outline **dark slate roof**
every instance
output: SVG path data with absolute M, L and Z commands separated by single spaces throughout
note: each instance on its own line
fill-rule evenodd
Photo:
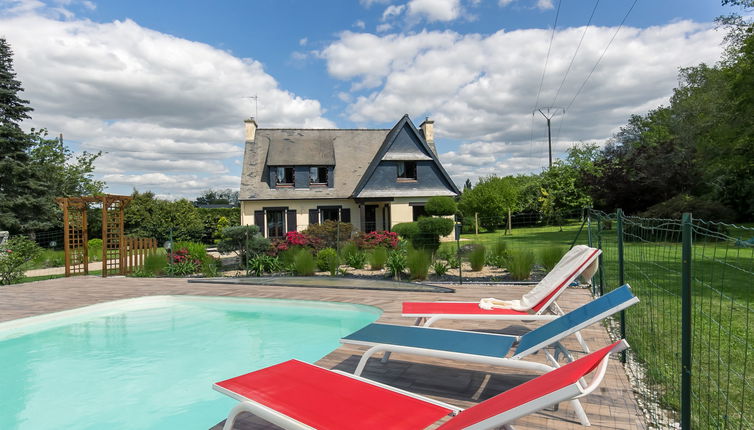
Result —
M 267 139 L 269 149 L 267 157 L 267 166 L 310 166 L 314 165 L 327 166 L 335 165 L 335 158 L 333 141 L 336 136 L 323 133 L 310 133 L 311 130 L 280 130 L 281 133 L 267 134 L 261 139 Z
M 263 129 L 256 129 L 255 142 L 246 142 L 240 191 L 240 200 L 255 199 L 311 199 L 330 198 L 347 199 L 351 196 L 356 186 L 390 131 L 386 129 Z M 307 149 L 299 148 L 296 144 L 299 140 L 303 142 L 325 142 L 332 146 L 335 167 L 334 186 L 330 188 L 269 188 L 265 162 L 275 160 L 283 165 L 291 165 L 292 156 L 299 160 L 298 152 L 307 152 L 311 155 L 313 145 L 309 143 L 304 145 Z M 285 153 L 272 153 L 277 147 L 274 142 L 285 142 Z M 310 161 L 301 164 L 308 165 L 320 164 Z

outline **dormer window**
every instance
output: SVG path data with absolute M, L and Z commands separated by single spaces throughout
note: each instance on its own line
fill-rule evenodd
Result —
M 277 167 L 276 170 L 277 175 L 276 178 L 276 186 L 281 187 L 290 187 L 294 186 L 295 180 L 294 167 Z
M 397 178 L 399 182 L 417 181 L 417 165 L 416 161 L 399 161 L 397 165 Z
M 311 186 L 327 186 L 328 182 L 328 167 L 310 167 L 310 182 L 309 180 Z

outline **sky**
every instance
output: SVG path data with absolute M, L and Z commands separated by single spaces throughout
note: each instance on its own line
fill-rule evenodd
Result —
M 724 31 L 715 29 L 714 17 L 738 11 L 721 5 L 719 0 L 239 0 L 126 0 L 0 0 L 0 34 L 13 48 L 15 70 L 34 111 L 23 127 L 46 128 L 52 136 L 61 135 L 72 150 L 104 153 L 96 162 L 96 178 L 106 181 L 110 194 L 130 194 L 133 190 L 152 191 L 163 198 L 194 198 L 209 189 L 239 189 L 243 148 L 243 120 L 253 115 L 261 128 L 390 128 L 407 112 L 417 126 L 427 117 L 435 121 L 436 143 L 441 162 L 458 185 L 492 174 L 500 176 L 540 172 L 548 166 L 547 125 L 538 108 L 552 117 L 553 158 L 562 158 L 569 147 L 586 143 L 604 144 L 631 117 L 667 103 L 678 82 L 679 68 L 719 61 Z

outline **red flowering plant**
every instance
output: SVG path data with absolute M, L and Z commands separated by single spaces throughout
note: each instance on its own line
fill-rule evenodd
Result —
M 188 248 L 182 248 L 172 253 L 172 262 L 170 260 L 171 254 L 168 255 L 168 259 L 171 263 L 166 269 L 166 273 L 170 276 L 185 276 L 197 272 L 201 266 L 201 260 L 191 257 Z
M 296 231 L 292 231 L 287 233 L 284 239 L 277 239 L 271 242 L 270 255 L 276 255 L 281 252 L 285 251 L 294 247 L 309 248 L 312 250 L 316 250 L 322 247 L 321 240 L 308 234 Z
M 358 246 L 362 249 L 373 249 L 379 246 L 394 249 L 398 247 L 399 239 L 397 232 L 385 231 L 374 231 L 367 233 L 361 233 L 355 240 Z

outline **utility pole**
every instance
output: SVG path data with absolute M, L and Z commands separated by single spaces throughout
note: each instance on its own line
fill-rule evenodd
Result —
M 548 133 L 548 141 L 549 163 L 549 167 L 552 168 L 552 153 L 551 130 L 551 120 L 554 116 L 554 115 L 560 111 L 565 112 L 565 109 L 561 107 L 546 107 L 547 114 L 544 113 L 541 108 L 535 109 L 540 112 L 542 116 L 546 119 L 547 123 Z M 531 113 L 534 114 L 534 111 Z

